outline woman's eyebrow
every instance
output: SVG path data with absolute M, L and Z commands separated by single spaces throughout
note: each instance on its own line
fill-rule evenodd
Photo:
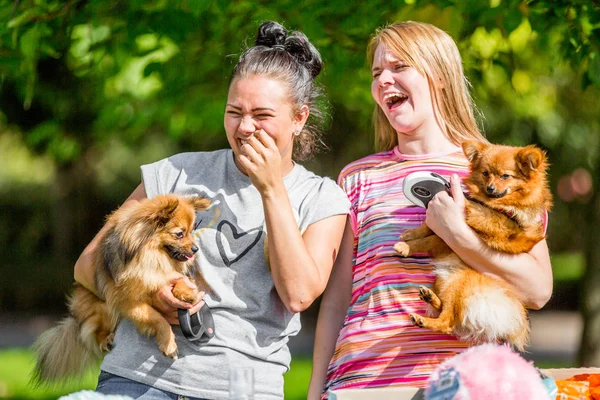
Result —
M 251 110 L 252 112 L 261 111 L 266 111 L 264 110 L 275 112 L 275 109 L 268 107 L 256 107 Z M 240 111 L 243 109 L 240 107 L 229 103 L 225 105 L 228 107 L 230 107 Z

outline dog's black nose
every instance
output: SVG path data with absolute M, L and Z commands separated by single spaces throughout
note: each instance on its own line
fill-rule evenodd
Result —
M 496 189 L 495 186 L 491 185 L 489 186 L 487 186 L 486 190 L 488 194 L 490 194 L 494 193 Z
M 199 249 L 196 245 L 193 245 L 191 248 L 192 253 L 196 253 Z

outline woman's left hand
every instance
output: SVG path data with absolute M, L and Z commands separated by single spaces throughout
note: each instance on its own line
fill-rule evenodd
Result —
M 245 170 L 253 184 L 261 194 L 267 193 L 279 185 L 283 184 L 282 165 L 282 161 L 280 152 L 273 139 L 263 130 L 259 130 L 250 136 L 246 144 L 241 147 L 241 153 L 238 159 L 240 163 Z
M 161 313 L 168 322 L 173 325 L 179 325 L 178 314 L 178 309 L 188 309 L 190 314 L 195 314 L 204 304 L 202 298 L 206 292 L 200 291 L 198 294 L 197 301 L 193 304 L 188 303 L 176 298 L 173 294 L 173 289 L 177 282 L 182 281 L 192 289 L 197 289 L 196 285 L 186 277 L 175 280 L 164 286 L 154 293 L 152 300 L 152 305 L 157 311 Z
M 451 196 L 446 192 L 440 192 L 429 202 L 426 214 L 426 225 L 440 237 L 444 240 L 449 238 L 459 229 L 466 227 L 465 216 L 465 197 L 462 190 L 459 176 L 453 174 L 450 181 L 451 187 Z

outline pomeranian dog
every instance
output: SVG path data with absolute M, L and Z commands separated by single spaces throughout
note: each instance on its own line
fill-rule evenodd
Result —
M 194 256 L 198 248 L 192 235 L 196 211 L 202 211 L 210 206 L 210 201 L 200 197 L 185 198 L 170 194 L 143 200 L 133 206 L 120 208 L 109 215 L 106 222 L 107 228 L 93 257 L 97 295 L 76 283 L 68 302 L 70 316 L 42 334 L 33 346 L 38 355 L 33 378 L 34 383 L 51 384 L 81 376 L 89 367 L 98 363 L 106 352 L 111 349 L 115 330 L 121 318 L 131 320 L 140 333 L 154 336 L 160 350 L 166 356 L 175 359 L 177 355 L 177 347 L 174 334 L 169 323 L 152 305 L 153 295 L 160 289 L 174 280 L 187 276 L 195 279 L 198 284 L 206 286 L 196 267 Z M 174 297 L 191 304 L 197 300 L 198 292 L 180 280 L 173 288 Z
M 546 170 L 548 165 L 545 153 L 535 146 L 513 147 L 468 141 L 463 144 L 463 150 L 470 163 L 470 173 L 464 182 L 469 192 L 466 199 L 466 222 L 489 247 L 498 251 L 513 254 L 529 252 L 535 244 L 545 238 L 544 215 L 552 207 L 552 196 L 548 187 Z M 470 268 L 437 236 L 424 224 L 418 228 L 406 230 L 401 236 L 402 241 L 395 244 L 394 249 L 402 256 L 408 256 L 418 253 L 430 253 L 435 267 L 436 280 L 432 289 L 422 286 L 419 291 L 419 297 L 430 305 L 429 317 L 439 312 L 438 318 L 427 318 L 413 313 L 409 316 L 415 325 L 462 338 L 476 343 L 489 342 L 508 342 L 523 352 L 529 340 L 529 323 L 526 309 L 509 284 L 497 278 L 482 274 Z

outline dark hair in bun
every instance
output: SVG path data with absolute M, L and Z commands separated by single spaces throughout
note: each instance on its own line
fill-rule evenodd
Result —
M 280 24 L 276 22 L 272 21 L 267 21 L 262 24 L 259 28 L 255 42 L 255 46 L 259 46 L 272 47 L 276 45 L 284 45 L 287 37 L 287 30 Z
M 302 65 L 307 68 L 313 79 L 319 74 L 322 68 L 322 61 L 319 52 L 302 32 L 291 32 L 288 37 L 288 32 L 280 23 L 269 21 L 262 24 L 259 29 L 255 42 L 255 46 L 263 46 L 279 50 L 285 50 L 297 60 Z
M 300 135 L 295 138 L 293 158 L 297 160 L 302 160 L 313 154 L 318 148 L 323 146 L 320 136 L 325 114 L 322 109 L 325 105 L 322 100 L 322 88 L 313 81 L 322 70 L 322 61 L 319 52 L 302 32 L 295 31 L 289 32 L 279 23 L 272 21 L 268 21 L 260 24 L 254 46 L 248 48 L 243 52 L 233 70 L 230 83 L 237 78 L 243 78 L 255 75 L 262 75 L 279 81 L 287 85 L 290 102 L 293 106 L 294 112 L 298 112 L 303 105 L 307 105 L 310 111 L 308 119 Z

